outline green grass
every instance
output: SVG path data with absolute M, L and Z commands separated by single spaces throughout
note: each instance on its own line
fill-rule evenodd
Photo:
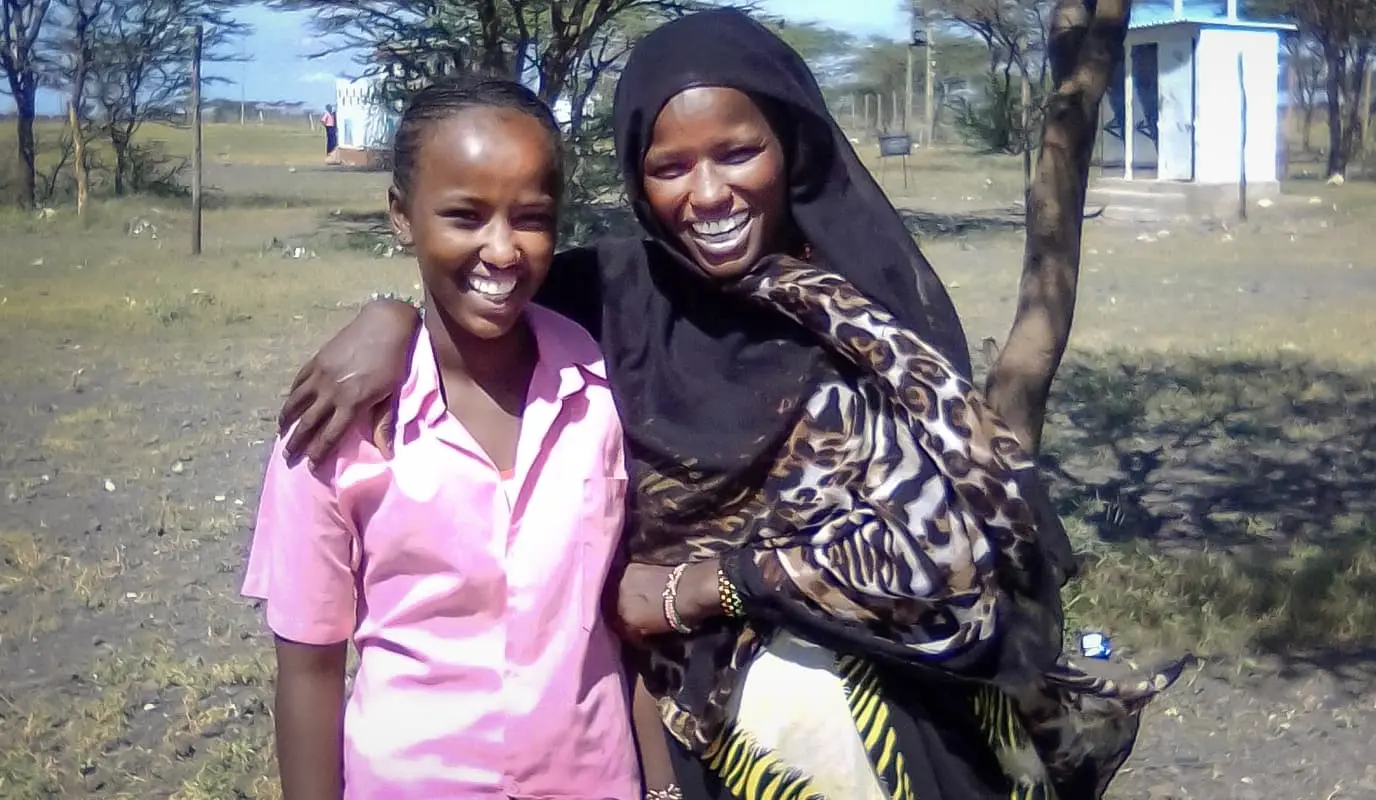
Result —
M 271 123 L 267 124 L 208 123 L 203 126 L 203 147 L 207 160 L 227 161 L 242 164 L 314 164 L 323 162 L 323 134 L 318 127 L 313 131 L 304 119 L 298 124 Z M 189 127 L 158 122 L 151 122 L 140 126 L 134 141 L 138 144 L 160 143 L 166 146 L 170 155 L 189 158 L 192 151 L 192 133 Z M 64 124 L 51 121 L 39 121 L 35 127 L 40 167 L 52 161 L 67 130 Z M 13 120 L 0 126 L 0 152 L 6 153 L 6 159 L 18 157 Z M 98 135 L 90 144 L 98 158 L 109 153 L 109 143 Z

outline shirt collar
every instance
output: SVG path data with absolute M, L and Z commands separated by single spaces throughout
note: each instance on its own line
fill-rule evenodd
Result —
M 578 393 L 587 385 L 589 376 L 600 382 L 606 382 L 605 360 L 587 333 L 574 323 L 550 310 L 531 304 L 524 313 L 535 335 L 539 355 L 532 381 L 532 397 L 540 397 L 544 392 L 541 387 L 553 385 L 556 399 L 561 401 Z M 441 381 L 428 328 L 423 323 L 416 338 L 407 379 L 402 386 L 398 401 L 398 428 L 418 421 L 430 425 L 434 425 L 445 412 L 441 389 Z

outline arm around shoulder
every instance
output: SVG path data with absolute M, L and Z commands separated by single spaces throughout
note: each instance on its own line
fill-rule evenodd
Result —
M 375 300 L 365 305 L 358 315 L 324 345 L 298 372 L 279 417 L 279 431 L 296 426 L 286 445 L 287 452 L 292 459 L 306 458 L 317 463 L 328 455 L 351 425 L 358 421 L 374 424 L 392 407 L 407 374 L 411 352 L 420 323 L 419 311 L 407 303 L 395 300 Z M 389 429 L 384 437 L 389 446 L 391 438 Z

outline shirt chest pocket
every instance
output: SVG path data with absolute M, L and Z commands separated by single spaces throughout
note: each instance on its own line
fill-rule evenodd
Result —
M 577 522 L 578 528 L 575 553 L 579 561 L 577 572 L 580 586 L 579 599 L 580 623 L 584 631 L 590 632 L 595 629 L 602 615 L 603 603 L 612 587 L 605 586 L 611 563 L 621 542 L 628 482 L 627 478 L 596 476 L 584 480 Z

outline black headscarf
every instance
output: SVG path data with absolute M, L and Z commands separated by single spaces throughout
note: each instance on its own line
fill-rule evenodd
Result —
M 671 98 L 690 87 L 709 86 L 738 89 L 760 101 L 788 152 L 791 214 L 813 253 L 940 351 L 968 378 L 970 371 L 968 345 L 948 293 L 897 214 L 830 115 L 812 72 L 792 48 L 744 13 L 724 9 L 698 13 L 662 25 L 637 44 L 617 88 L 614 111 L 616 148 L 632 207 L 653 241 L 608 243 L 599 249 L 606 305 L 626 311 L 603 319 L 602 344 L 615 373 L 618 399 L 634 457 L 663 465 L 682 464 L 710 476 L 741 472 L 772 451 L 797 419 L 779 410 L 799 407 L 828 368 L 828 354 L 795 324 L 719 291 L 693 267 L 651 211 L 643 193 L 643 163 L 657 116 Z

